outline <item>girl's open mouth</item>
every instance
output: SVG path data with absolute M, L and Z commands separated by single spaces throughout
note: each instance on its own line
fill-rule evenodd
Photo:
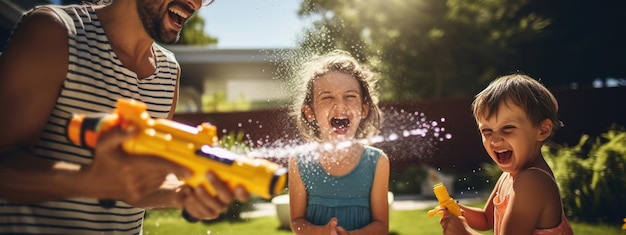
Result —
M 332 127 L 333 132 L 337 133 L 338 134 L 345 134 L 350 126 L 350 120 L 347 118 L 332 118 L 330 121 L 330 123 Z
M 506 150 L 502 151 L 497 151 L 495 152 L 497 159 L 498 163 L 500 164 L 504 164 L 508 163 L 511 159 L 512 155 L 512 151 L 510 150 Z

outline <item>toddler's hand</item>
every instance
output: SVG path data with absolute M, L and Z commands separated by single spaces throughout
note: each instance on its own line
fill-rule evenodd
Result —
M 468 234 L 468 231 L 466 230 L 467 220 L 462 216 L 457 216 L 450 212 L 444 207 L 438 210 L 438 214 L 439 213 L 443 215 L 440 220 L 440 224 L 443 230 L 443 235 L 450 234 Z
M 338 235 L 349 235 L 349 232 L 344 228 L 340 226 L 337 226 L 336 230 Z
M 329 234 L 332 235 L 339 235 L 338 230 L 337 232 L 338 224 L 338 219 L 336 217 L 332 217 L 329 221 L 326 226 L 327 227 L 327 231 L 329 231 Z

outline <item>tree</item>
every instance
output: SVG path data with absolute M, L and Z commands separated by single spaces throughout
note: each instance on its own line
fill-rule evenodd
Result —
M 567 78 L 563 78 L 548 65 L 557 59 L 550 55 L 560 44 L 569 45 L 570 53 L 586 43 L 571 35 L 564 26 L 577 15 L 558 11 L 559 6 L 551 1 L 529 0 L 399 0 L 377 1 L 355 0 L 338 1 L 324 0 L 305 0 L 298 11 L 301 17 L 313 19 L 313 25 L 308 29 L 300 43 L 302 49 L 321 53 L 334 48 L 339 48 L 350 51 L 363 61 L 369 63 L 381 76 L 385 99 L 401 100 L 469 96 L 474 95 L 495 77 L 512 72 L 526 73 L 554 86 L 568 83 Z M 559 58 L 558 65 L 562 66 L 577 57 Z M 594 35 L 585 34 L 582 38 L 596 43 L 604 40 L 590 40 Z M 584 73 L 591 80 L 596 72 Z M 564 5 L 583 4 L 560 2 Z M 568 35 L 568 39 L 557 35 Z M 617 16 L 606 17 L 602 18 L 617 18 Z
M 217 44 L 218 39 L 209 35 L 204 32 L 205 24 L 205 20 L 197 14 L 195 14 L 189 18 L 187 22 L 183 27 L 181 34 L 180 41 L 179 39 L 179 44 L 188 45 L 206 45 Z
M 218 39 L 209 35 L 204 32 L 205 24 L 205 20 L 196 13 L 189 18 L 187 22 L 183 27 L 180 38 L 178 43 L 184 45 L 208 45 L 217 44 Z M 62 0 L 60 4 L 79 4 L 85 2 L 96 4 L 109 4 L 112 0 Z

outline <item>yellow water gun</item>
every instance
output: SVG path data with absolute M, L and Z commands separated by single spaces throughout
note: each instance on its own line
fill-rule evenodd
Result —
M 268 199 L 281 192 L 285 186 L 287 174 L 286 168 L 265 159 L 246 157 L 215 146 L 217 142 L 216 127 L 208 123 L 203 123 L 196 127 L 190 126 L 167 119 L 152 119 L 146 110 L 146 104 L 132 99 L 118 99 L 116 108 L 113 113 L 96 116 L 88 116 L 81 114 L 74 114 L 66 130 L 67 136 L 73 144 L 92 148 L 96 145 L 99 135 L 112 127 L 119 126 L 123 129 L 132 127 L 137 129 L 136 134 L 122 144 L 122 148 L 128 153 L 160 157 L 186 167 L 192 171 L 192 176 L 181 180 L 192 188 L 201 185 L 205 187 L 210 194 L 216 195 L 215 191 L 206 178 L 206 173 L 210 171 L 226 182 L 231 189 L 241 185 L 250 193 Z
M 429 217 L 433 217 L 435 213 L 437 213 L 439 208 L 445 208 L 452 213 L 457 216 L 462 216 L 461 211 L 458 205 L 454 199 L 450 197 L 450 196 L 446 188 L 443 184 L 444 183 L 438 183 L 434 185 L 433 190 L 435 195 L 438 200 L 439 204 L 439 206 L 437 206 L 433 209 L 428 211 L 428 213 Z M 443 216 L 442 213 L 438 213 L 440 217 Z

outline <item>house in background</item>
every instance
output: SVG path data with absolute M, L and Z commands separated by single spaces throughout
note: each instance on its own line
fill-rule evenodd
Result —
M 282 66 L 286 66 L 281 57 L 287 49 L 216 49 L 208 47 L 170 45 L 165 47 L 172 51 L 181 65 L 182 72 L 177 112 L 215 112 L 242 111 L 254 109 L 276 108 L 283 105 L 289 96 L 286 87 L 285 78 L 278 73 Z
M 202 112 L 218 112 L 241 111 L 257 109 L 273 108 L 283 105 L 288 95 L 282 82 L 285 78 L 281 78 L 276 74 L 282 64 L 282 59 L 278 55 L 288 49 L 218 49 L 207 47 L 176 45 L 165 45 L 167 49 L 173 51 L 180 64 L 182 69 L 177 113 Z M 56 3 L 68 4 L 81 1 L 20 0 L 0 0 L 0 52 L 3 50 L 13 28 L 18 21 L 23 12 L 37 5 Z

